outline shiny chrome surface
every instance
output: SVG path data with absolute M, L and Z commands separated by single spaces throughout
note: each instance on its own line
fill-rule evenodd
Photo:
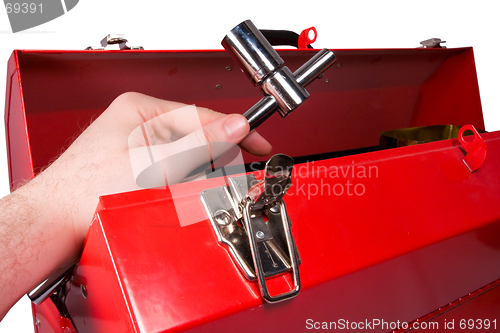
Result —
M 261 87 L 264 92 L 265 93 L 274 97 L 278 105 L 278 110 L 283 117 L 303 103 L 310 95 L 295 79 L 291 71 L 286 67 L 284 67 L 279 69 L 264 81 Z
M 107 34 L 100 42 L 100 46 L 95 47 L 91 46 L 88 47 L 84 50 L 105 50 L 107 46 L 111 45 L 118 44 L 120 50 L 141 50 L 145 49 L 141 46 L 128 46 L 127 44 L 128 40 L 124 34 Z
M 278 54 L 261 33 L 249 19 L 238 25 L 230 31 L 222 41 L 223 46 L 233 57 L 247 75 L 252 79 L 257 86 L 266 76 L 279 68 L 284 62 Z
M 285 206 L 282 200 L 277 204 L 280 208 L 280 213 L 282 220 L 282 225 L 286 239 L 288 254 L 291 260 L 291 265 L 294 283 L 293 287 L 290 291 L 280 294 L 272 296 L 269 292 L 265 278 L 265 274 L 263 262 L 263 258 L 267 259 L 268 256 L 262 255 L 271 252 L 267 247 L 267 251 L 263 252 L 258 246 L 259 242 L 255 239 L 255 235 L 252 220 L 250 213 L 252 205 L 252 201 L 247 201 L 244 206 L 243 210 L 243 214 L 245 225 L 249 239 L 250 247 L 260 290 L 263 297 L 268 303 L 277 303 L 297 296 L 301 288 L 300 281 L 300 276 L 298 268 L 298 264 L 297 251 L 292 236 Z
M 201 194 L 201 198 L 219 242 L 227 246 L 229 252 L 240 270 L 248 280 L 253 281 L 257 279 L 263 298 L 268 302 L 278 302 L 296 296 L 300 289 L 300 280 L 298 268 L 300 258 L 291 231 L 291 223 L 286 211 L 282 198 L 290 186 L 293 166 L 293 159 L 286 155 L 279 154 L 272 157 L 266 165 L 266 172 L 263 180 L 258 181 L 253 174 L 236 177 L 230 177 L 227 186 L 205 190 Z M 290 291 L 274 296 L 270 296 L 265 280 L 266 278 L 281 275 L 291 271 L 295 285 Z
M 439 38 L 431 38 L 420 42 L 421 45 L 423 45 L 419 48 L 446 48 L 446 47 L 441 45 L 441 43 L 446 43 L 446 41 L 443 41 Z
M 219 243 L 226 245 L 229 252 L 240 270 L 248 280 L 255 280 L 255 275 L 249 254 L 248 243 L 245 232 L 237 223 L 238 219 L 237 215 L 238 209 L 227 187 L 223 187 L 205 190 L 201 194 L 201 198 L 210 219 L 213 228 L 217 236 Z M 224 224 L 220 223 L 220 216 L 224 215 Z
M 264 97 L 258 102 L 243 114 L 247 119 L 250 125 L 251 130 L 255 129 L 271 116 L 277 109 L 277 104 L 276 100 L 273 96 L 269 95 Z
M 334 53 L 326 49 L 322 50 L 297 70 L 294 74 L 283 64 L 284 62 L 275 50 L 251 21 L 247 20 L 237 26 L 223 39 L 222 44 L 255 85 L 260 87 L 266 96 L 244 113 L 252 130 L 256 128 L 272 115 L 277 110 L 283 118 L 304 102 L 310 94 L 303 88 L 336 61 Z
M 270 158 L 266 164 L 265 171 L 266 171 L 264 179 L 252 186 L 248 191 L 246 199 L 252 201 L 253 206 L 252 207 L 253 210 L 269 209 L 275 206 L 283 197 L 291 186 L 291 179 L 294 162 L 292 158 L 283 154 L 277 154 Z
M 336 61 L 335 54 L 331 51 L 327 49 L 322 49 L 315 55 L 298 69 L 294 73 L 295 78 L 298 83 L 304 87 L 311 83 L 313 81 L 322 73 Z
M 201 198 L 219 242 L 225 245 L 240 270 L 247 280 L 254 281 L 258 278 L 255 270 L 246 227 L 241 227 L 243 216 L 242 203 L 246 197 L 248 189 L 258 181 L 253 174 L 247 176 L 229 177 L 229 185 L 206 190 L 201 193 Z M 257 238 L 259 253 L 265 254 L 261 260 L 265 278 L 286 273 L 291 269 L 291 262 L 285 252 L 287 248 L 286 240 L 281 223 L 281 213 L 268 210 L 263 212 L 269 221 L 264 221 L 263 214 L 252 211 L 252 226 L 253 233 Z
M 65 283 L 68 282 L 74 269 L 76 263 L 69 264 L 71 265 L 61 267 L 50 276 L 43 282 L 34 289 L 27 294 L 29 298 L 34 304 L 38 305 L 40 304 L 49 297 L 59 288 Z

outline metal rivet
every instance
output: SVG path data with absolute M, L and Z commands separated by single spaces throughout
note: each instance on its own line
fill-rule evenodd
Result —
M 342 66 L 339 62 L 337 65 L 338 69 L 339 68 Z
M 232 67 L 231 66 L 227 66 L 226 69 L 226 71 L 231 71 L 232 69 Z
M 80 286 L 82 296 L 86 299 L 87 297 L 87 291 L 86 287 L 82 284 Z
M 221 84 L 216 84 L 215 89 L 218 89 L 216 90 L 221 89 L 222 85 L 221 87 Z
M 325 79 L 325 83 L 328 83 L 329 81 L 329 79 Z
M 279 205 L 275 205 L 274 207 L 273 205 L 270 209 L 270 211 L 274 213 L 278 213 L 280 210 L 278 206 Z
M 40 329 L 40 322 L 37 316 L 35 319 L 35 323 L 38 330 Z
M 226 226 L 227 225 L 231 222 L 231 218 L 228 212 L 224 210 L 218 210 L 215 214 L 214 219 L 215 217 L 216 222 L 220 225 Z
M 318 76 L 318 79 L 322 78 L 324 75 L 324 73 L 320 73 Z
M 257 231 L 256 233 L 256 237 L 259 239 L 263 239 L 265 236 L 264 232 L 260 231 Z

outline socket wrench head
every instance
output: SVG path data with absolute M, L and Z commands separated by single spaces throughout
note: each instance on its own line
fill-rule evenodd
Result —
M 284 61 L 250 20 L 241 23 L 234 28 L 226 35 L 221 44 L 226 49 L 241 68 L 254 83 L 256 85 L 260 84 L 269 74 L 274 72 L 283 65 Z
M 304 87 L 310 83 L 332 64 L 335 62 L 335 55 L 330 51 L 324 48 L 302 66 L 294 74 L 285 66 L 283 66 L 284 62 L 267 40 L 251 21 L 247 20 L 238 25 L 230 31 L 222 41 L 223 46 L 250 79 L 254 82 L 255 86 L 259 86 L 265 95 L 260 101 L 244 113 L 252 130 L 261 124 L 277 110 L 283 118 L 292 112 L 308 98 L 309 94 Z
M 266 95 L 270 95 L 274 97 L 278 106 L 278 111 L 282 117 L 284 117 L 294 110 L 306 100 L 310 96 L 306 89 L 298 83 L 290 70 L 285 66 L 284 66 L 265 79 L 261 86 L 262 90 Z

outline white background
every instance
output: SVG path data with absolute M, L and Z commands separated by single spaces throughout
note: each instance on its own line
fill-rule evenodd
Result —
M 80 0 L 77 6 L 65 15 L 43 25 L 15 34 L 11 32 L 6 12 L 0 8 L 0 92 L 5 92 L 6 63 L 13 49 L 83 49 L 90 45 L 96 46 L 107 33 L 121 33 L 127 35 L 130 45 L 141 45 L 148 49 L 221 49 L 220 42 L 227 32 L 243 20 L 251 19 L 259 29 L 284 29 L 299 32 L 313 25 L 318 29 L 318 38 L 314 46 L 318 48 L 411 48 L 419 46 L 419 42 L 435 36 L 447 41 L 447 47 L 474 46 L 474 51 L 486 129 L 492 131 L 500 129 L 500 61 L 500 21 L 497 1 L 384 1 L 328 1 L 324 0 L 280 1 L 215 1 L 180 1 L 144 0 L 140 1 L 110 0 Z M 0 324 L 0 332 L 33 332 L 29 301 L 24 297 L 9 313 Z M 9 194 L 4 128 L 0 127 L 0 197 Z

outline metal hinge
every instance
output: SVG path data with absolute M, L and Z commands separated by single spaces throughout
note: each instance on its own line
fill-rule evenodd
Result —
M 145 49 L 141 46 L 129 46 L 126 44 L 128 41 L 125 35 L 121 34 L 108 34 L 101 40 L 100 44 L 101 46 L 94 47 L 90 46 L 85 49 L 86 50 L 105 50 L 105 48 L 109 45 L 113 45 L 118 44 L 120 50 L 141 50 Z
M 421 45 L 423 45 L 419 48 L 446 48 L 446 47 L 441 45 L 441 43 L 446 43 L 446 41 L 443 41 L 439 38 L 432 38 L 420 42 Z
M 268 302 L 273 303 L 285 300 L 296 296 L 300 290 L 300 277 L 298 267 L 300 263 L 300 258 L 291 231 L 291 222 L 284 203 L 282 199 L 290 186 L 293 166 L 293 159 L 286 155 L 279 154 L 274 156 L 267 162 L 264 179 L 258 181 L 253 174 L 228 178 L 229 185 L 203 191 L 201 197 L 219 241 L 227 246 L 229 252 L 243 274 L 250 281 L 258 280 L 262 296 Z M 271 297 L 265 279 L 284 274 L 292 272 L 294 287 L 289 291 Z
M 56 271 L 38 286 L 27 294 L 29 298 L 35 305 L 39 305 L 47 299 L 50 298 L 62 317 L 70 318 L 69 313 L 66 307 L 65 301 L 68 291 L 67 283 L 69 282 L 75 269 L 76 263 L 70 263 L 72 264 L 60 268 Z M 37 327 L 40 325 L 37 317 L 35 323 Z

